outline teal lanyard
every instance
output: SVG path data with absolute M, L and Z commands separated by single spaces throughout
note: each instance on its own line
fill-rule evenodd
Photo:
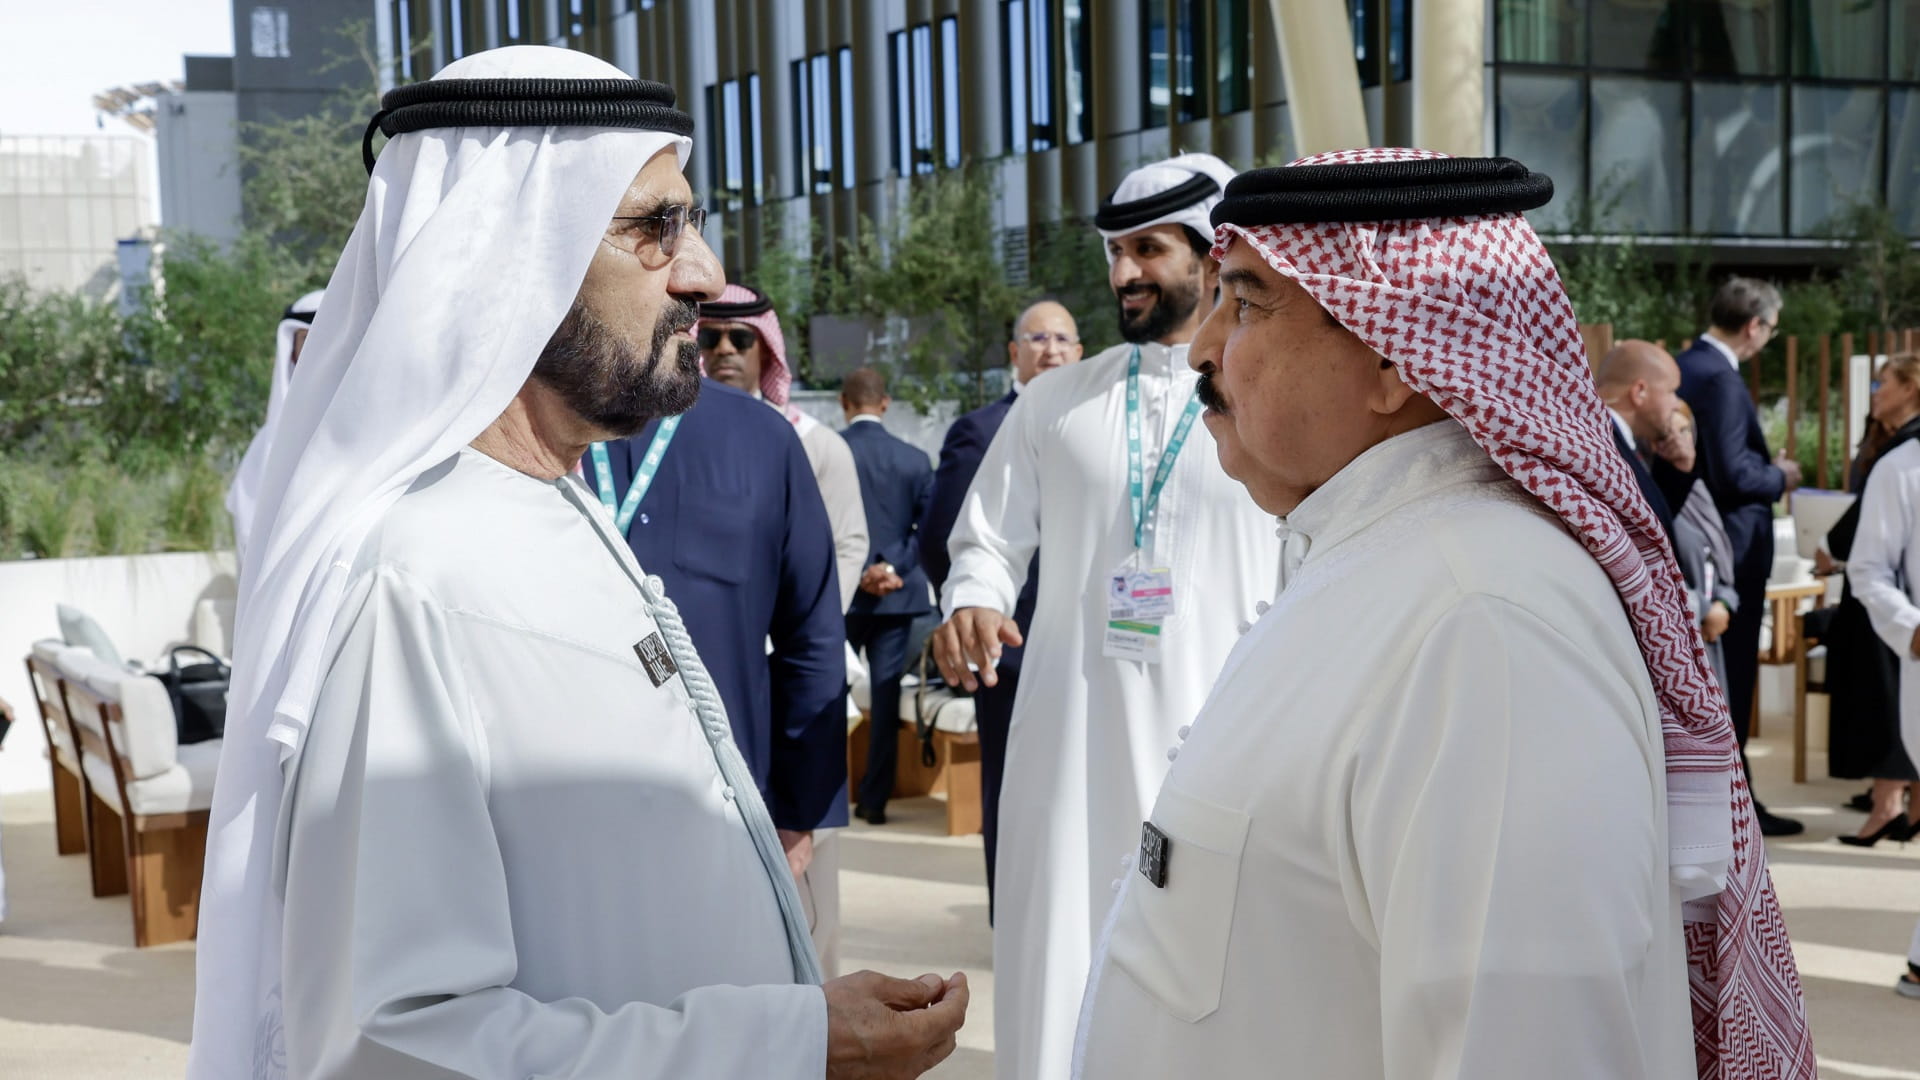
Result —
M 605 444 L 596 442 L 591 447 L 600 501 L 615 521 L 616 529 L 625 536 L 641 502 L 651 485 L 682 418 L 676 415 L 661 422 L 629 487 L 625 500 L 616 507 L 611 468 Z
M 1139 388 L 1140 350 L 1136 344 L 1132 352 L 1128 368 L 1126 394 L 1130 501 L 1136 551 L 1144 547 L 1147 523 L 1156 512 L 1160 496 L 1171 475 L 1174 464 L 1202 407 L 1196 393 L 1190 397 L 1158 462 L 1150 489 L 1143 494 L 1144 471 L 1141 441 L 1141 412 Z M 611 496 L 603 493 L 603 499 L 610 502 Z

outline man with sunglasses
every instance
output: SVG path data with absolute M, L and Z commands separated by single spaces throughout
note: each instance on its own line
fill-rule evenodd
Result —
M 1754 358 L 1774 338 L 1782 305 L 1779 293 L 1770 283 L 1734 276 L 1721 285 L 1711 299 L 1709 329 L 1676 358 L 1681 371 L 1680 396 L 1695 413 L 1698 439 L 1697 470 L 1717 504 L 1734 551 L 1739 606 L 1725 635 L 1728 705 L 1743 756 L 1756 696 L 1758 652 L 1766 584 L 1774 561 L 1772 506 L 1801 482 L 1801 468 L 1784 453 L 1771 457 L 1755 406 L 1739 367 Z M 1755 811 L 1764 835 L 1781 836 L 1802 832 L 1803 823 L 1768 813 L 1755 797 Z
M 734 736 L 768 807 L 801 895 L 824 972 L 836 970 L 839 923 L 836 829 L 847 824 L 845 626 L 830 517 L 795 425 L 718 375 L 738 376 L 738 351 L 723 351 L 719 362 L 709 362 L 698 400 L 683 416 L 651 422 L 632 438 L 610 442 L 584 460 L 588 485 L 598 491 L 639 563 L 660 577 L 677 604 L 723 701 Z M 737 319 L 772 318 L 764 297 L 739 285 L 729 285 L 718 300 L 704 303 L 696 337 L 703 347 L 716 336 L 749 335 L 757 352 L 760 330 L 751 324 L 705 325 L 704 314 L 716 308 Z M 785 403 L 785 386 L 772 391 Z
M 799 434 L 832 525 L 842 611 L 850 605 L 865 567 L 869 536 L 855 462 L 850 449 L 837 432 L 797 409 L 790 401 L 792 374 L 785 357 L 784 338 L 778 317 L 768 297 L 752 287 L 734 283 L 716 301 L 703 304 L 698 332 L 703 368 L 708 377 L 759 398 L 782 413 Z
M 1015 321 L 1013 339 L 1008 345 L 1012 377 L 1009 392 L 994 402 L 957 418 L 948 430 L 941 449 L 929 510 L 920 534 L 922 563 L 936 591 L 944 586 L 950 567 L 948 539 L 981 461 L 1012 406 L 1031 381 L 1041 373 L 1080 361 L 1084 353 L 1073 314 L 1056 300 L 1041 300 L 1029 306 Z M 1012 645 L 1003 651 L 997 669 L 998 683 L 975 690 L 974 700 L 981 755 L 983 827 L 990 923 L 992 918 L 998 826 L 999 793 L 1004 769 L 1006 744 L 1024 648 Z M 1035 554 L 1015 607 L 1014 622 L 1023 637 L 1031 627 L 1038 588 L 1038 558 Z

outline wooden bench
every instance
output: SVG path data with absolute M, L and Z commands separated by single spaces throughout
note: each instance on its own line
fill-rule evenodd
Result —
M 87 850 L 85 811 L 86 787 L 80 759 L 75 748 L 78 743 L 62 697 L 60 672 L 52 658 L 53 650 L 68 647 L 48 642 L 26 657 L 26 667 L 39 710 L 48 750 L 57 852 L 62 855 L 82 853 Z
M 148 812 L 143 807 L 159 799 L 144 791 L 132 756 L 124 706 L 78 679 L 64 678 L 61 683 L 66 711 L 73 718 L 76 737 L 87 766 L 86 826 L 96 897 L 131 893 L 135 946 L 144 947 L 191 939 L 195 936 L 209 815 L 208 809 Z M 100 762 L 110 766 L 110 776 L 98 775 Z

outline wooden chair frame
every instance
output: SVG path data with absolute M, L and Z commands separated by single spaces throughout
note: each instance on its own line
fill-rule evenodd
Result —
M 79 708 L 93 709 L 99 717 L 102 735 L 76 722 L 77 745 L 112 765 L 119 805 L 111 805 L 89 786 L 87 833 L 94 856 L 92 863 L 95 896 L 107 896 L 131 892 L 135 943 L 138 948 L 192 939 L 197 934 L 197 918 L 209 816 L 209 810 L 149 815 L 133 813 L 127 791 L 132 766 L 118 749 L 113 732 L 125 723 L 120 703 L 103 699 L 87 687 L 62 680 L 68 714 Z
M 47 747 L 51 779 L 57 852 L 61 855 L 77 854 L 87 851 L 86 813 L 87 789 L 85 777 L 77 754 L 71 754 L 54 737 L 55 727 L 67 731 L 72 747 L 80 746 L 65 708 L 61 687 L 64 680 L 56 666 L 30 653 L 26 658 L 26 667 L 39 711 Z

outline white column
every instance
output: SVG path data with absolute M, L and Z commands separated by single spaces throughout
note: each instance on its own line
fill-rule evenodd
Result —
M 1485 153 L 1486 113 L 1485 85 L 1486 11 L 1484 0 L 1423 0 L 1419 5 L 1411 5 L 1413 22 L 1412 65 L 1413 139 L 1416 146 L 1459 156 L 1479 156 Z
M 1370 142 L 1359 83 L 1347 6 L 1342 0 L 1268 0 L 1280 43 L 1288 109 L 1299 155 L 1368 146 Z

